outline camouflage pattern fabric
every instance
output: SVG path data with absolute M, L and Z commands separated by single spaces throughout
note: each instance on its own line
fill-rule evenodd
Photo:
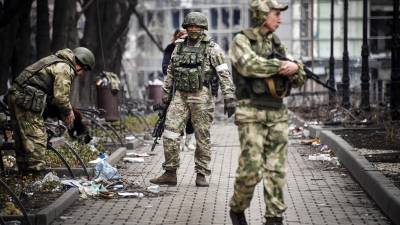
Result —
M 242 99 L 238 101 L 235 116 L 235 122 L 238 126 L 241 148 L 241 152 L 234 185 L 234 193 L 231 199 L 230 204 L 231 210 L 235 212 L 241 212 L 248 208 L 253 195 L 254 189 L 258 182 L 262 181 L 264 186 L 264 199 L 266 207 L 265 213 L 265 217 L 280 217 L 286 208 L 283 197 L 283 187 L 285 183 L 287 151 L 288 147 L 288 122 L 287 107 L 283 104 L 275 108 L 251 104 L 255 99 L 255 96 L 247 99 Z M 252 28 L 256 47 L 252 49 L 252 44 L 246 35 L 240 33 L 235 36 L 230 49 L 230 56 L 234 67 L 238 72 L 240 76 L 251 78 L 267 78 L 277 74 L 282 63 L 277 59 L 267 59 L 265 56 L 271 52 L 273 47 L 273 35 L 262 36 L 258 28 Z M 304 84 L 306 77 L 301 63 L 297 63 L 299 67 L 299 71 L 292 77 L 291 82 L 292 87 L 299 87 Z M 286 52 L 286 48 L 282 45 L 280 51 Z
M 26 110 L 15 104 L 15 93 L 21 90 L 17 84 L 13 84 L 8 97 L 9 105 L 12 117 L 12 122 L 16 147 L 17 160 L 24 169 L 40 170 L 44 168 L 45 163 L 42 159 L 47 147 L 47 135 L 42 114 Z M 52 77 L 53 82 L 51 87 L 45 87 L 52 91 L 52 93 L 47 99 L 51 101 L 51 104 L 55 106 L 59 109 L 61 118 L 64 120 L 65 118 L 72 109 L 69 99 L 72 82 L 75 76 L 75 70 L 68 63 L 56 63 L 46 67 L 37 72 L 36 76 L 48 76 Z M 73 65 L 75 65 L 74 55 L 71 50 L 66 49 L 56 52 L 57 56 L 68 61 Z
M 11 92 L 8 97 L 9 99 L 9 105 L 10 113 L 12 121 L 12 127 L 14 132 L 13 136 L 15 143 L 16 151 L 16 159 L 19 170 L 24 170 L 28 169 L 37 171 L 45 169 L 45 161 L 43 161 L 46 149 L 47 149 L 47 134 L 45 128 L 44 121 L 40 113 L 36 113 L 31 111 L 27 111 L 15 104 L 15 96 L 13 92 Z
M 225 61 L 224 53 L 220 46 L 209 38 L 207 35 L 203 35 L 203 40 L 208 40 L 209 44 L 206 50 L 207 55 L 209 60 L 205 60 L 204 67 L 204 71 L 211 71 L 215 69 L 217 73 L 221 87 L 221 89 L 225 99 L 228 98 L 235 98 L 234 91 L 234 87 L 231 75 L 229 71 L 229 68 Z M 168 94 L 172 90 L 173 84 L 173 69 L 171 63 L 167 70 L 167 75 L 164 82 L 163 88 Z M 177 47 L 172 54 L 171 61 L 177 53 Z M 184 39 L 178 39 L 177 44 L 184 41 Z M 195 45 L 197 47 L 201 45 L 200 41 Z
M 180 161 L 179 157 L 180 149 L 180 141 L 179 137 L 181 132 L 184 128 L 189 117 L 190 117 L 194 128 L 196 141 L 195 160 L 195 169 L 196 173 L 200 173 L 206 175 L 210 175 L 209 163 L 211 159 L 210 146 L 210 127 L 213 120 L 214 104 L 212 97 L 205 86 L 201 91 L 194 93 L 176 92 L 174 97 L 168 109 L 163 137 L 165 162 L 163 164 L 163 168 L 166 170 L 176 170 L 179 166 Z
M 286 207 L 283 197 L 283 187 L 285 183 L 287 150 L 288 146 L 288 121 L 287 108 L 271 110 L 261 110 L 246 106 L 240 105 L 236 107 L 235 122 L 238 126 L 241 149 L 238 168 L 237 168 L 233 195 L 230 204 L 231 209 L 236 212 L 241 212 L 250 206 L 250 202 L 252 198 L 255 186 L 262 180 L 264 185 L 264 199 L 266 207 L 265 217 L 275 217 L 280 216 L 285 211 Z
M 210 175 L 209 163 L 211 159 L 210 148 L 210 127 L 213 121 L 214 103 L 210 88 L 203 86 L 201 90 L 194 92 L 185 92 L 177 90 L 174 94 L 168 110 L 163 137 L 165 162 L 163 164 L 164 170 L 176 170 L 179 166 L 180 161 L 179 156 L 180 150 L 179 137 L 190 115 L 193 124 L 197 146 L 195 152 L 195 171 L 204 175 Z M 205 60 L 203 69 L 207 71 L 215 70 L 219 79 L 223 95 L 225 99 L 235 97 L 234 92 L 234 88 L 231 75 L 228 67 L 224 60 L 224 54 L 219 45 L 210 40 L 206 50 L 208 59 Z M 167 75 L 162 88 L 168 93 L 173 90 L 173 69 L 171 63 L 167 70 Z M 177 48 L 175 48 L 172 57 L 177 54 Z M 203 39 L 210 39 L 205 34 Z M 200 46 L 200 40 L 195 46 Z

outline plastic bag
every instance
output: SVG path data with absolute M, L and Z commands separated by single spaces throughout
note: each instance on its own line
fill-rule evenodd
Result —
M 109 157 L 104 153 L 103 153 L 99 155 L 99 159 L 100 159 L 97 163 L 95 169 L 95 176 L 96 178 L 103 177 L 108 180 L 115 179 L 120 179 L 121 177 L 117 169 L 109 164 L 106 159 Z

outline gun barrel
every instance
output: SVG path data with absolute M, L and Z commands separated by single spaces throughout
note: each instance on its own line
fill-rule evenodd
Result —
M 336 92 L 336 89 L 321 81 L 317 75 L 315 74 L 309 69 L 305 67 L 304 66 L 304 70 L 306 73 L 307 77 L 315 81 L 319 84 L 330 90 L 334 92 Z

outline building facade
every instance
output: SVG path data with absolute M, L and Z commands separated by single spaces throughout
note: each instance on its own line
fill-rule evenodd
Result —
M 184 16 L 191 11 L 200 11 L 209 17 L 209 29 L 207 33 L 227 52 L 231 41 L 235 33 L 250 25 L 249 0 L 147 0 L 141 2 L 137 10 L 143 12 L 145 24 L 163 48 L 170 43 L 173 34 L 176 29 L 180 29 Z M 293 56 L 306 62 L 321 79 L 326 80 L 329 73 L 330 41 L 331 29 L 330 31 L 331 0 L 287 0 L 282 1 L 290 5 L 289 9 L 283 13 L 283 22 L 277 32 Z M 384 90 L 385 84 L 390 78 L 390 65 L 391 17 L 393 9 L 392 0 L 369 1 L 369 36 L 371 75 L 371 91 L 380 89 L 381 96 L 372 96 L 372 100 L 384 99 Z M 137 20 L 133 17 L 129 34 L 129 42 L 124 59 L 125 71 L 132 81 L 130 89 L 139 92 L 133 94 L 139 97 L 145 97 L 146 93 L 145 87 L 149 81 L 161 76 L 161 69 L 162 53 L 138 24 Z M 349 0 L 348 25 L 348 48 L 350 60 L 350 70 L 351 88 L 356 92 L 360 89 L 361 54 L 362 38 L 363 0 Z M 334 0 L 334 54 L 336 62 L 335 67 L 335 79 L 340 89 L 342 72 L 344 13 L 344 5 L 343 0 Z M 310 80 L 301 92 L 312 92 L 325 91 Z

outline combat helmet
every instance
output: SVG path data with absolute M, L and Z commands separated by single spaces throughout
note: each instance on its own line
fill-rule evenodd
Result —
M 199 12 L 191 12 L 186 15 L 182 24 L 182 26 L 185 30 L 188 26 L 193 25 L 197 26 L 206 30 L 208 30 L 208 21 L 207 17 L 203 14 Z
M 79 64 L 85 67 L 86 70 L 91 70 L 94 68 L 95 64 L 95 58 L 93 53 L 88 49 L 84 47 L 78 47 L 74 49 L 73 52 L 78 63 Z
M 264 22 L 265 18 L 263 17 L 269 13 L 271 9 L 276 9 L 282 11 L 284 11 L 288 9 L 288 5 L 286 4 L 279 3 L 278 0 L 251 0 L 250 6 L 251 16 L 252 20 L 258 25 L 260 25 Z

